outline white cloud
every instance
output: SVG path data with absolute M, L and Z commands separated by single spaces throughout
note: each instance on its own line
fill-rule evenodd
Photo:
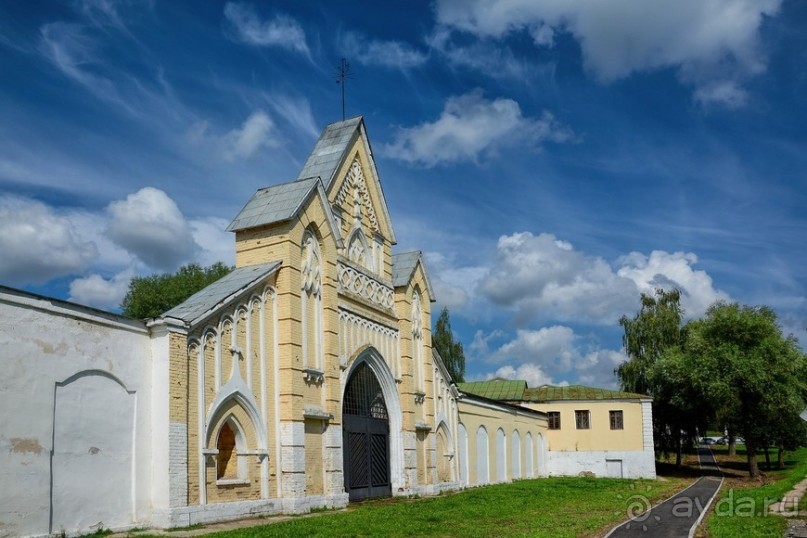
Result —
M 133 270 L 126 270 L 108 279 L 94 273 L 87 276 L 73 280 L 70 284 L 69 291 L 69 300 L 97 308 L 106 309 L 118 309 L 128 289 L 128 285 L 133 275 Z
M 676 2 L 647 2 L 640 0 L 616 0 L 609 2 L 594 2 L 587 0 L 554 0 L 539 2 L 528 0 L 439 0 L 436 9 L 437 23 L 484 38 L 501 39 L 512 33 L 527 32 L 538 47 L 551 47 L 556 33 L 568 32 L 580 42 L 585 67 L 599 79 L 606 82 L 625 77 L 632 73 L 668 67 L 677 68 L 682 81 L 695 86 L 698 91 L 716 84 L 713 90 L 708 90 L 695 97 L 702 101 L 718 102 L 731 106 L 738 106 L 741 93 L 724 84 L 735 85 L 765 69 L 765 60 L 759 41 L 759 29 L 765 17 L 777 15 L 783 0 L 683 0 Z
M 534 330 L 517 330 L 516 337 L 491 350 L 490 344 L 495 341 L 506 340 L 506 335 L 500 331 L 495 331 L 488 336 L 478 331 L 470 348 L 475 360 L 491 363 L 506 363 L 491 373 L 485 374 L 487 378 L 500 377 L 511 379 L 525 379 L 532 388 L 544 384 L 566 385 L 570 380 L 591 386 L 604 387 L 614 387 L 617 382 L 613 371 L 625 358 L 624 354 L 618 351 L 599 348 L 591 342 L 584 340 L 569 327 L 558 325 Z
M 691 267 L 697 263 L 697 256 L 693 253 L 654 251 L 648 256 L 635 251 L 617 261 L 621 266 L 618 270 L 618 276 L 632 280 L 641 292 L 651 294 L 658 288 L 670 289 L 674 287 L 682 291 L 681 303 L 687 318 L 701 317 L 712 303 L 721 300 L 730 301 L 728 293 L 714 288 L 712 279 L 704 270 L 695 270 Z
M 238 157 L 249 157 L 262 147 L 270 147 L 278 144 L 273 137 L 274 124 L 267 114 L 259 110 L 250 115 L 244 122 L 240 128 L 234 129 L 225 135 L 222 139 L 225 157 L 229 160 L 233 160 Z
M 516 380 L 525 380 L 529 387 L 538 387 L 542 385 L 557 385 L 548 374 L 547 375 L 539 365 L 531 363 L 519 365 L 515 368 L 509 365 L 500 368 L 493 373 L 487 375 L 487 379 L 500 378 Z M 568 385 L 568 382 L 562 382 L 561 385 Z
M 536 236 L 528 232 L 499 237 L 495 258 L 489 273 L 480 283 L 479 291 L 497 305 L 515 308 L 521 321 L 539 317 L 546 319 L 577 320 L 581 319 L 612 324 L 620 315 L 633 309 L 638 299 L 637 289 L 633 282 L 619 277 L 605 260 L 576 251 L 566 242 L 557 240 L 553 235 L 544 233 Z
M 205 267 L 217 262 L 222 262 L 228 265 L 235 265 L 235 244 L 234 235 L 230 232 L 225 231 L 230 221 L 214 217 L 195 219 L 189 222 L 195 242 L 203 249 L 197 254 L 196 261 Z
M 428 56 L 405 43 L 398 41 L 391 41 L 369 40 L 355 33 L 348 33 L 344 40 L 344 45 L 348 58 L 354 58 L 364 65 L 375 65 L 403 69 L 407 69 L 420 66 L 428 60 Z
M 182 263 L 191 260 L 200 248 L 194 240 L 191 228 L 172 199 L 164 192 L 156 188 L 146 187 L 122 200 L 110 203 L 107 209 L 110 219 L 106 232 L 110 239 L 134 255 L 151 268 L 162 270 L 174 270 Z
M 246 4 L 234 2 L 229 2 L 225 5 L 224 12 L 225 18 L 231 23 L 236 34 L 237 39 L 245 43 L 257 46 L 276 46 L 299 52 L 310 59 L 310 52 L 306 42 L 305 32 L 300 24 L 294 19 L 286 15 L 278 14 L 271 20 L 261 20 L 252 7 Z
M 0 278 L 6 284 L 19 285 L 44 283 L 53 278 L 83 271 L 97 257 L 98 251 L 93 243 L 83 240 L 79 235 L 68 214 L 60 212 L 34 200 L 5 196 L 0 198 Z
M 559 124 L 550 113 L 545 111 L 540 119 L 533 119 L 523 116 L 519 104 L 514 100 L 502 98 L 491 100 L 484 98 L 480 89 L 467 94 L 449 98 L 439 119 L 431 123 L 423 123 L 415 127 L 399 129 L 395 141 L 384 148 L 387 155 L 408 162 L 430 167 L 440 164 L 469 160 L 474 161 L 482 154 L 493 152 L 501 147 L 518 143 L 538 145 L 545 141 L 565 142 L 574 138 L 571 130 Z
M 480 281 L 479 291 L 495 304 L 514 309 L 520 322 L 525 323 L 534 319 L 583 320 L 595 323 L 612 324 L 621 316 L 636 311 L 640 292 L 651 294 L 658 288 L 670 289 L 677 288 L 682 292 L 681 304 L 689 317 L 701 316 L 714 301 L 730 298 L 726 293 L 714 288 L 712 280 L 705 271 L 693 269 L 698 257 L 692 253 L 654 251 L 648 256 L 635 252 L 618 259 L 616 270 L 603 258 L 587 255 L 577 250 L 570 244 L 545 233 L 535 236 L 528 232 L 499 237 L 494 262 L 486 276 Z

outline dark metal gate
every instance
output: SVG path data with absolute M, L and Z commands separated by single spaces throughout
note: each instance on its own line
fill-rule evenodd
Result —
M 351 501 L 391 495 L 391 488 L 389 468 L 389 419 L 381 388 L 375 375 L 365 362 L 356 368 L 347 384 L 343 405 L 343 432 L 345 487 Z

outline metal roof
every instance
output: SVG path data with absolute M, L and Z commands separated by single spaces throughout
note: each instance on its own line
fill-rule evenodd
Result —
M 540 387 L 527 389 L 524 393 L 523 397 L 523 401 L 538 402 L 568 400 L 611 400 L 634 399 L 650 399 L 650 396 L 639 394 L 585 386 L 581 385 L 559 386 L 544 385 Z
M 266 225 L 291 219 L 296 213 L 316 186 L 319 177 L 309 177 L 265 188 L 258 190 L 234 219 L 227 228 L 227 231 L 236 231 Z
M 211 311 L 234 299 L 274 272 L 281 266 L 281 262 L 270 262 L 270 263 L 254 265 L 237 268 L 225 276 L 195 294 L 179 305 L 164 313 L 161 317 L 179 319 L 188 323 L 194 323 Z
M 415 271 L 418 262 L 423 263 L 421 250 L 397 254 L 393 254 L 392 259 L 392 283 L 395 288 L 407 286 L 411 279 Z M 428 275 L 425 270 L 425 264 L 423 264 L 427 290 L 431 301 L 435 301 L 435 296 Z
M 527 382 L 523 380 L 493 380 L 488 381 L 461 383 L 457 384 L 459 390 L 466 393 L 493 400 L 518 401 L 522 400 L 524 393 L 527 388 Z
M 345 152 L 359 135 L 359 127 L 363 121 L 361 116 L 333 123 L 325 128 L 309 156 L 297 178 L 320 177 L 327 191 L 330 187 L 336 172 L 342 163 Z

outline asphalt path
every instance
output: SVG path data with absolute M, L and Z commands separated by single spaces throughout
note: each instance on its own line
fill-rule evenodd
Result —
M 705 514 L 719 489 L 722 482 L 722 476 L 709 447 L 698 447 L 698 454 L 703 476 L 688 488 L 649 510 L 649 501 L 640 494 L 631 496 L 626 502 L 627 515 L 638 514 L 626 522 L 613 529 L 605 538 L 646 537 L 693 537 L 695 528 Z

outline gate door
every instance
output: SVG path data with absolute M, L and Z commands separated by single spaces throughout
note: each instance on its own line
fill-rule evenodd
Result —
M 343 405 L 343 443 L 345 487 L 351 501 L 391 495 L 391 488 L 389 466 L 389 423 L 387 410 L 379 383 L 372 371 L 366 363 L 361 363 L 353 373 L 347 384 Z

